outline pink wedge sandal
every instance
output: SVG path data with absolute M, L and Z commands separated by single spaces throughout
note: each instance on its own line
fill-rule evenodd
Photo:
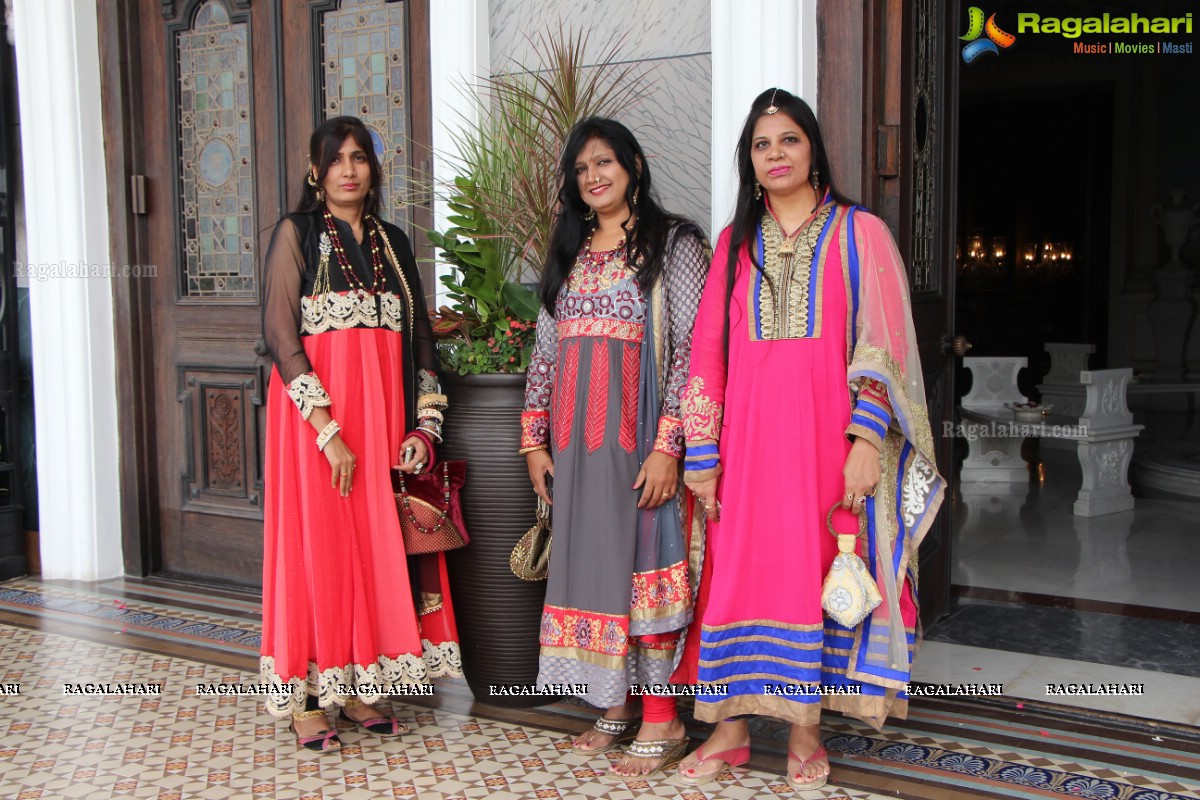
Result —
M 717 760 L 724 761 L 729 768 L 739 767 L 747 763 L 750 757 L 750 746 L 743 746 L 708 755 L 702 754 L 703 744 L 696 752 L 698 759 L 698 766 L 710 760 Z M 676 772 L 679 783 L 690 786 L 702 786 L 716 781 L 722 770 L 717 770 L 713 772 L 696 775 L 688 775 L 681 771 Z

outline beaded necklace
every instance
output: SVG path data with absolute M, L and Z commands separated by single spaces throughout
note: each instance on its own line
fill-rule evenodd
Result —
M 323 212 L 332 249 L 342 270 L 343 275 L 348 285 L 361 294 L 376 294 L 384 285 L 384 267 L 378 243 L 378 234 L 379 222 L 372 216 L 368 216 L 365 221 L 369 224 L 368 236 L 371 247 L 371 259 L 373 270 L 372 282 L 369 289 L 354 271 L 343 248 L 332 214 L 326 206 Z

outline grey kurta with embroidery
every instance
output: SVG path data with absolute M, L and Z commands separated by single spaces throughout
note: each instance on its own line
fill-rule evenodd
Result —
M 666 683 L 675 663 L 678 634 L 690 622 L 695 586 L 691 543 L 682 528 L 677 500 L 650 511 L 636 508 L 641 491 L 632 488 L 644 459 L 655 449 L 681 459 L 684 450 L 679 405 L 689 362 L 691 330 L 709 261 L 706 244 L 692 226 L 679 226 L 669 239 L 662 280 L 646 296 L 627 264 L 624 249 L 592 253 L 585 245 L 557 300 L 554 317 L 543 309 L 539 318 L 537 343 L 528 378 L 523 443 L 524 448 L 548 447 L 555 466 L 552 522 L 554 533 L 546 601 L 542 622 L 539 685 L 587 684 L 577 696 L 603 709 L 623 703 L 631 684 Z

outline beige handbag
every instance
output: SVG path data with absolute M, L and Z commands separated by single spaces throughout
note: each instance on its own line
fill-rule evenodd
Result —
M 535 524 L 520 539 L 510 554 L 510 568 L 518 578 L 528 581 L 538 581 L 547 579 L 552 537 L 550 511 L 549 506 L 539 497 L 537 503 L 537 515 Z
M 824 582 L 822 592 L 822 607 L 830 617 L 846 628 L 855 628 L 882 602 L 882 597 L 876 584 L 863 561 L 856 553 L 857 540 L 861 538 L 865 543 L 867 520 L 865 511 L 860 516 L 860 531 L 856 534 L 842 534 L 834 530 L 832 523 L 832 513 L 841 504 L 832 506 L 827 515 L 827 526 L 830 532 L 837 539 L 839 551 Z

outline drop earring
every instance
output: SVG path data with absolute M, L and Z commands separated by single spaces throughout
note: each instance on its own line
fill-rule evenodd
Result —
M 325 201 L 325 192 L 323 186 L 319 185 L 313 173 L 308 171 L 306 181 L 308 185 L 314 189 L 317 201 L 323 204 Z
M 814 169 L 810 177 L 810 182 L 815 193 L 820 194 L 820 176 L 818 170 Z
M 762 198 L 762 187 L 760 183 L 756 180 L 754 183 L 753 195 L 756 200 Z
M 584 217 L 585 221 L 590 222 L 594 221 L 596 217 L 596 213 L 594 209 L 590 208 L 588 212 Z
M 635 208 L 637 207 L 639 199 L 640 193 L 640 187 L 635 189 L 632 197 L 632 201 Z

